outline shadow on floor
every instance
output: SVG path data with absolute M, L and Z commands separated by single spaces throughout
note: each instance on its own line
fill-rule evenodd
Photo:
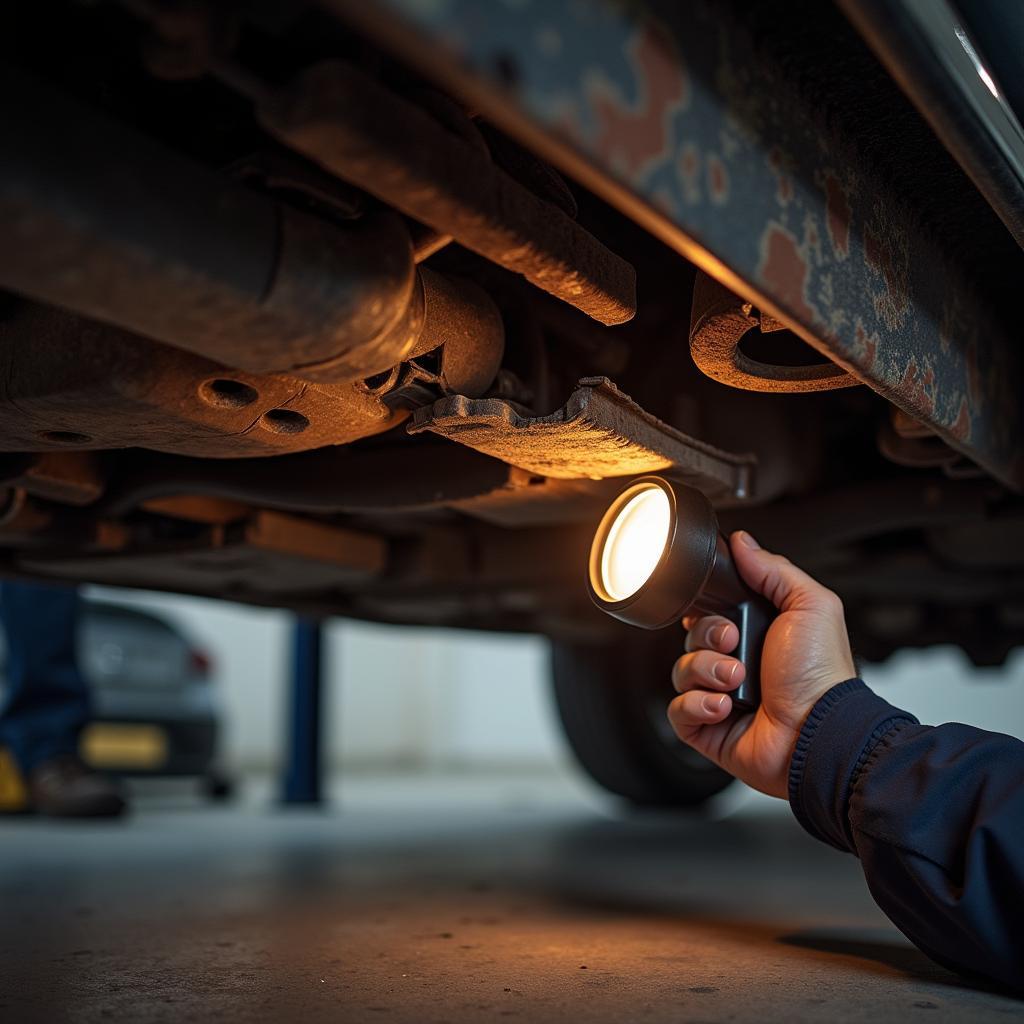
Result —
M 832 930 L 807 929 L 799 932 L 779 936 L 778 942 L 801 949 L 854 958 L 867 964 L 880 966 L 888 971 L 895 971 L 918 980 L 967 988 L 977 988 L 973 984 L 937 965 L 917 949 L 897 940 L 866 937 L 855 931 L 843 933 Z
M 849 957 L 896 971 L 920 981 L 1019 999 L 1015 994 L 983 979 L 971 979 L 954 973 L 936 964 L 916 948 L 890 939 L 866 938 L 855 932 L 844 933 L 833 930 L 808 930 L 778 937 L 780 942 L 802 949 Z

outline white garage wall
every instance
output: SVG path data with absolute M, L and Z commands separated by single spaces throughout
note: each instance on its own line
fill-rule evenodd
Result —
M 975 669 L 957 648 L 934 648 L 921 651 L 903 651 L 881 666 L 868 666 L 864 673 L 867 682 L 892 703 L 913 713 L 926 725 L 957 721 L 1024 738 L 1024 649 L 1017 649 L 1002 667 L 995 669 Z
M 549 700 L 546 645 L 539 639 L 334 622 L 329 626 L 327 656 L 327 751 L 331 763 L 381 768 L 526 765 L 542 767 L 564 763 L 568 756 Z M 278 761 L 285 703 L 290 616 L 216 601 L 92 587 L 90 593 L 159 611 L 180 624 L 214 659 L 225 711 L 226 755 L 238 767 L 273 767 Z M 1024 651 L 1019 651 L 1002 670 L 975 670 L 952 648 L 900 654 L 881 667 L 868 667 L 867 678 L 884 696 L 930 723 L 957 720 L 1024 737 Z

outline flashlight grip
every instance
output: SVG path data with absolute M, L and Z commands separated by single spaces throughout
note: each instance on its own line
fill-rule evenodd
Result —
M 731 694 L 735 708 L 743 712 L 753 712 L 761 702 L 760 676 L 762 652 L 767 631 L 777 612 L 773 605 L 761 596 L 752 593 L 748 599 L 722 613 L 737 626 L 739 633 L 739 642 L 732 654 L 743 663 L 746 671 L 743 682 Z
M 760 673 L 763 647 L 768 629 L 778 612 L 772 603 L 749 587 L 741 577 L 732 559 L 729 543 L 724 536 L 718 533 L 712 568 L 699 601 L 704 611 L 721 615 L 733 622 L 739 630 L 739 642 L 732 655 L 744 664 L 746 671 L 744 681 L 731 695 L 736 709 L 745 712 L 754 711 L 761 702 Z

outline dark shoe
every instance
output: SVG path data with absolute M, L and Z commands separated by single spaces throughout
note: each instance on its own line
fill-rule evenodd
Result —
M 127 804 L 119 788 L 112 780 L 88 768 L 75 756 L 67 755 L 40 763 L 29 775 L 28 788 L 32 805 L 38 813 L 56 817 L 113 817 L 123 813 Z

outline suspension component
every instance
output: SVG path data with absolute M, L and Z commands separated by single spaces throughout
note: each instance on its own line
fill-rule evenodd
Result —
M 500 322 L 492 305 L 476 292 L 463 304 L 461 285 L 418 273 L 408 230 L 400 216 L 384 210 L 341 225 L 314 217 L 227 179 L 8 68 L 0 68 L 0 126 L 5 142 L 0 153 L 0 214 L 7 235 L 0 256 L 0 286 L 254 373 L 282 374 L 320 382 L 353 382 L 396 365 L 415 351 L 427 351 L 443 343 L 456 306 L 462 321 L 477 316 L 474 329 L 499 342 Z
M 263 104 L 259 112 L 267 129 L 296 151 L 410 216 L 507 269 L 520 273 L 534 284 L 607 325 L 631 320 L 636 308 L 634 267 L 604 247 L 553 203 L 541 199 L 495 165 L 486 152 L 453 134 L 429 115 L 341 62 L 330 62 L 309 69 L 284 94 Z

